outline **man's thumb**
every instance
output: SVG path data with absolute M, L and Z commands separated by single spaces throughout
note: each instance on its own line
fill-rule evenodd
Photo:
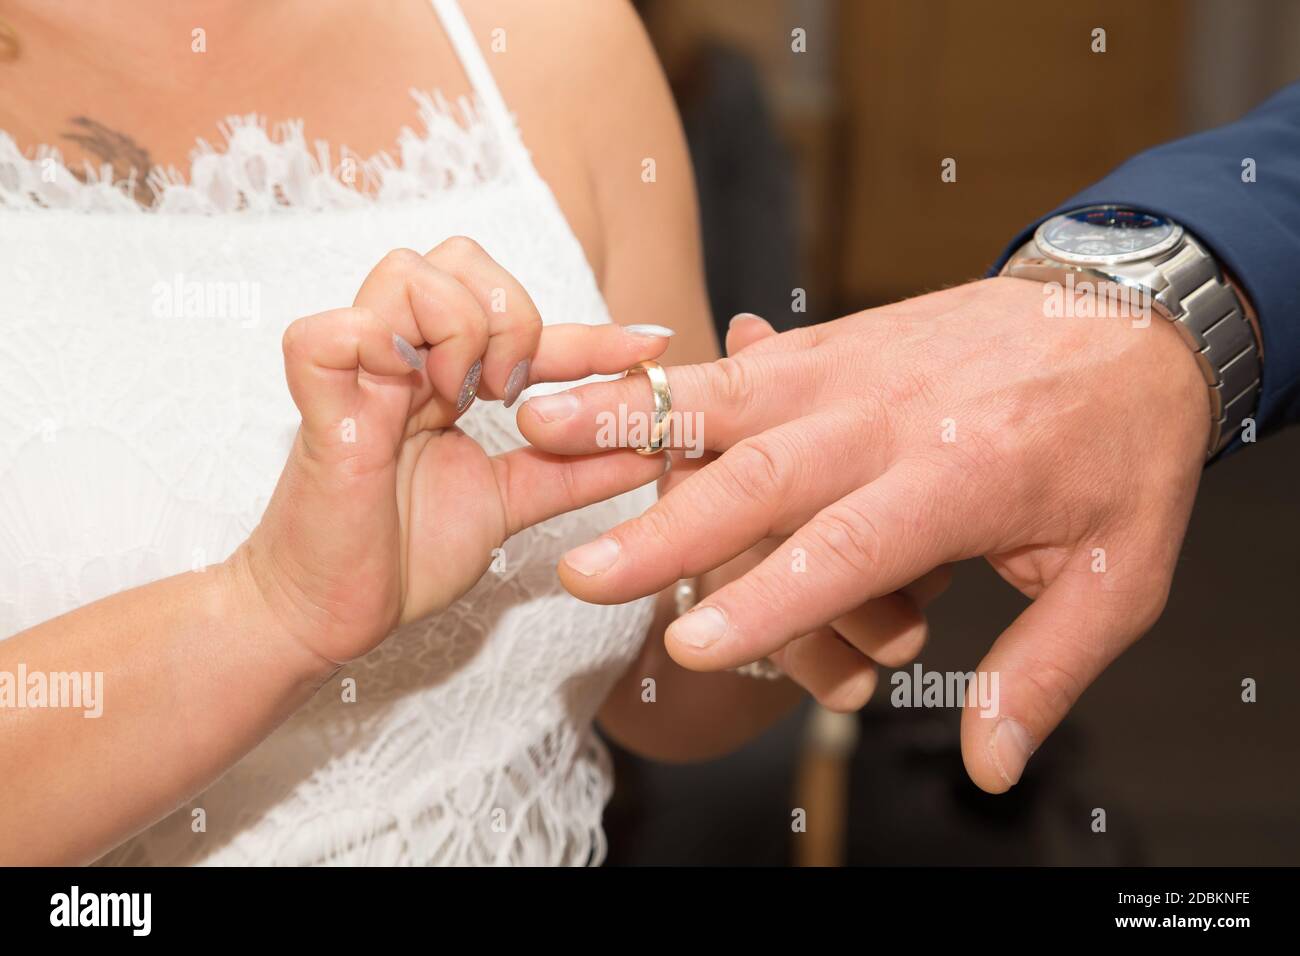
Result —
M 964 763 L 973 782 L 988 793 L 1003 793 L 1018 782 L 1029 759 L 1070 710 L 1086 688 L 1152 622 L 1098 580 L 1102 575 L 1071 569 L 1055 580 L 994 643 L 968 689 L 967 705 L 962 718 L 962 748 Z

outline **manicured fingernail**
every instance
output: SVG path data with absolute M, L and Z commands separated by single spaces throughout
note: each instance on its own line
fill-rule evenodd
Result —
M 530 359 L 523 359 L 513 368 L 505 384 L 504 397 L 504 407 L 508 408 L 512 406 L 528 383 L 528 376 L 530 365 Z
M 1033 751 L 1032 738 L 1022 725 L 1010 718 L 1004 718 L 999 721 L 990 738 L 989 749 L 995 768 L 1008 786 L 1014 786 L 1019 780 L 1027 762 Z
M 720 610 L 712 606 L 699 606 L 674 622 L 668 629 L 668 635 L 678 642 L 697 649 L 703 649 L 715 644 L 727 631 L 727 620 Z
M 762 320 L 761 317 L 753 313 L 745 312 L 734 315 L 729 321 L 729 328 L 742 319 L 757 319 Z
M 478 360 L 470 369 L 459 392 L 457 403 L 457 413 L 463 412 L 474 400 L 481 380 L 482 370 L 482 361 Z
M 557 422 L 571 417 L 579 406 L 579 399 L 574 395 L 567 392 L 533 398 L 525 403 L 525 407 L 529 408 L 544 422 Z
M 423 367 L 424 361 L 413 345 L 398 333 L 393 333 L 393 342 L 396 350 L 405 363 L 417 371 Z
M 625 332 L 632 335 L 665 338 L 671 337 L 675 334 L 674 330 L 663 326 L 651 324 L 637 324 L 624 327 Z
M 610 537 L 603 537 L 569 551 L 563 559 L 572 569 L 585 576 L 593 576 L 607 570 L 615 563 L 621 550 L 618 541 Z

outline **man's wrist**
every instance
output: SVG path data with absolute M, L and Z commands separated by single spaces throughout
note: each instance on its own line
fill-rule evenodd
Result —
M 1002 267 L 1005 275 L 1040 280 L 1061 291 L 1058 298 L 1068 310 L 1082 307 L 1088 315 L 1135 316 L 1148 325 L 1153 315 L 1170 321 L 1199 367 L 1208 390 L 1211 424 L 1204 457 L 1210 460 L 1231 443 L 1240 428 L 1252 420 L 1260 392 L 1261 353 L 1257 323 L 1240 289 L 1225 276 L 1221 262 L 1195 235 L 1174 219 L 1132 206 L 1102 203 L 1071 209 L 1043 221 Z

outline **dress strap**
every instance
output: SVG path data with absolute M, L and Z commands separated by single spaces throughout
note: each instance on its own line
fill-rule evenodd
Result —
M 510 143 L 519 152 L 524 148 L 512 115 L 507 107 L 471 27 L 456 0 L 431 0 L 434 9 L 482 107 L 491 123 L 505 142 Z

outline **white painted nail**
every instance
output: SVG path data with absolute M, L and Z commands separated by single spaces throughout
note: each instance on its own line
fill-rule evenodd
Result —
M 632 335 L 663 338 L 667 338 L 671 337 L 675 334 L 674 330 L 663 326 L 651 324 L 637 324 L 624 327 L 625 332 Z

